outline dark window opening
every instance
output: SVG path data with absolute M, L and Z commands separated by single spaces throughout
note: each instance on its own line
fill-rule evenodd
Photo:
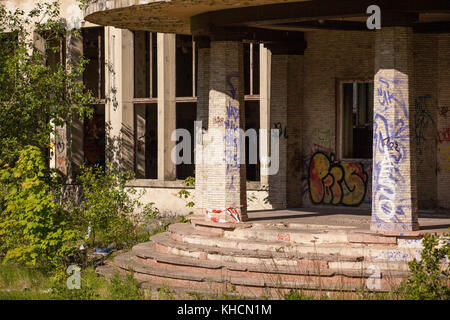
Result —
M 82 30 L 83 42 L 83 55 L 88 61 L 83 74 L 83 82 L 87 89 L 97 98 L 98 104 L 92 105 L 93 111 L 92 118 L 84 120 L 84 130 L 83 147 L 85 164 L 89 166 L 96 165 L 104 167 L 106 163 L 105 154 L 106 141 L 105 120 L 105 54 L 104 27 L 86 28 Z
M 184 129 L 189 131 L 191 139 L 191 144 L 190 149 L 191 155 L 191 164 L 187 164 L 183 163 L 176 166 L 177 179 L 183 180 L 187 178 L 195 175 L 194 147 L 194 121 L 196 121 L 196 103 L 177 103 L 176 108 L 176 127 L 179 129 Z M 184 155 L 182 150 L 179 156 L 183 157 Z M 182 138 L 180 138 L 177 143 L 181 142 Z
M 134 73 L 135 77 L 134 82 L 134 97 L 141 99 L 153 99 L 157 97 L 157 81 L 158 77 L 157 72 L 157 35 L 158 34 L 144 31 L 134 31 Z
M 257 147 L 256 149 L 257 163 L 250 164 L 250 143 L 253 143 L 249 137 L 246 137 L 246 179 L 249 181 L 260 181 L 260 174 L 259 151 L 259 139 L 260 117 L 260 108 L 259 101 L 245 101 L 245 130 L 255 129 L 257 134 Z
M 196 69 L 197 65 L 196 61 L 197 51 L 194 43 L 191 36 L 181 35 L 177 35 L 176 38 L 176 97 L 196 97 Z
M 158 142 L 157 111 L 157 104 L 134 104 L 135 116 L 135 142 L 136 140 L 135 148 L 135 171 L 137 179 L 157 179 Z
M 104 30 L 103 26 L 98 28 L 87 28 L 83 29 L 83 53 L 85 58 L 88 59 L 88 63 L 85 68 L 83 79 L 84 84 L 89 91 L 99 100 L 105 99 L 105 54 Z
M 260 77 L 259 73 L 260 69 L 259 52 L 259 45 L 251 43 L 244 43 L 244 73 L 245 85 L 244 83 L 245 95 L 253 96 L 259 95 L 260 91 Z
M 177 179 L 183 180 L 191 176 L 195 176 L 194 143 L 194 125 L 197 115 L 197 108 L 196 87 L 198 62 L 197 61 L 198 51 L 193 41 L 191 36 L 181 35 L 176 35 L 176 98 L 177 102 L 176 107 L 176 128 L 189 131 L 191 138 L 191 144 L 190 148 L 191 164 L 182 163 L 176 166 L 176 171 Z M 183 157 L 183 151 L 181 151 L 180 156 Z M 182 138 L 176 143 L 180 143 Z
M 352 83 L 344 83 L 343 92 L 344 93 L 343 100 L 343 158 L 366 159 L 372 159 L 373 141 L 373 83 L 368 83 L 354 82 Z
M 84 124 L 84 158 L 85 162 L 88 166 L 97 165 L 104 167 L 105 165 L 105 105 L 94 105 L 92 107 L 94 111 L 91 119 L 85 119 Z

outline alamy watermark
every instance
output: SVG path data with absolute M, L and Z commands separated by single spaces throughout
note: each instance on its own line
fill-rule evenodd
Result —
M 210 166 L 225 164 L 229 166 L 237 166 L 243 164 L 258 164 L 258 159 L 261 165 L 262 174 L 267 175 L 276 175 L 279 170 L 280 154 L 279 150 L 280 140 L 280 129 L 260 129 L 259 133 L 254 129 L 249 129 L 245 131 L 240 128 L 211 128 L 208 130 L 202 129 L 202 121 L 195 121 L 194 126 L 194 138 L 192 138 L 190 131 L 183 129 L 175 129 L 171 136 L 172 141 L 178 142 L 171 152 L 171 159 L 176 165 L 185 164 L 199 164 Z M 192 147 L 194 144 L 195 156 L 192 158 Z M 246 153 L 246 141 L 249 140 L 248 147 L 248 153 Z M 262 146 L 270 144 L 270 150 Z M 270 143 L 268 140 L 268 135 L 270 131 Z
M 77 289 L 77 290 L 81 289 L 81 268 L 76 265 L 72 265 L 67 268 L 66 273 L 70 275 L 71 276 L 67 279 L 66 284 L 68 289 L 71 290 Z
M 366 12 L 367 14 L 371 14 L 367 20 L 366 25 L 369 30 L 380 29 L 381 29 L 381 10 L 379 6 L 377 5 L 371 5 L 367 8 Z

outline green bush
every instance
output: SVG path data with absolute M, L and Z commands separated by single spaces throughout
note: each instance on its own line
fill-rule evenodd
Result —
M 20 152 L 20 156 L 14 167 L 4 166 L 0 171 L 0 181 L 8 191 L 4 198 L 5 208 L 0 214 L 0 251 L 5 253 L 5 262 L 11 261 L 32 265 L 38 264 L 56 266 L 61 265 L 64 258 L 74 254 L 75 248 L 70 244 L 79 239 L 79 233 L 72 228 L 66 211 L 54 201 L 56 196 L 50 182 L 46 181 L 49 175 L 42 154 L 37 147 L 29 146 Z
M 83 198 L 80 207 L 74 206 L 75 215 L 80 217 L 81 223 L 85 231 L 91 226 L 90 245 L 94 247 L 98 246 L 105 247 L 112 243 L 119 249 L 135 244 L 139 238 L 138 236 L 140 228 L 155 218 L 158 213 L 151 202 L 145 206 L 140 202 L 143 192 L 139 192 L 135 189 L 127 186 L 127 183 L 134 178 L 133 173 L 118 172 L 114 170 L 108 165 L 105 169 L 99 166 L 87 167 L 82 167 L 78 179 L 83 191 Z
M 441 236 L 426 234 L 423 239 L 423 249 L 420 261 L 414 260 L 408 264 L 412 275 L 402 284 L 399 290 L 400 296 L 410 300 L 449 300 L 450 298 L 448 259 L 450 251 L 449 239 L 449 234 L 445 234 Z

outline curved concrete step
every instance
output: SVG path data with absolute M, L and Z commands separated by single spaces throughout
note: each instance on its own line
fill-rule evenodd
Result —
M 169 227 L 169 232 L 174 240 L 190 245 L 203 245 L 215 248 L 228 248 L 244 250 L 263 251 L 278 253 L 286 253 L 302 255 L 316 255 L 349 257 L 361 259 L 362 257 L 366 261 L 385 263 L 405 263 L 416 259 L 420 259 L 421 249 L 416 246 L 409 247 L 407 244 L 400 244 L 396 245 L 390 244 L 372 244 L 350 243 L 318 243 L 300 244 L 283 241 L 268 241 L 249 239 L 216 237 L 212 238 L 201 233 L 189 224 L 174 224 Z M 234 232 L 241 231 L 236 229 Z
M 254 293 L 256 297 L 266 294 L 267 290 L 277 292 L 290 289 L 335 291 L 339 292 L 361 290 L 366 286 L 367 277 L 349 277 L 331 273 L 319 276 L 307 275 L 299 275 L 297 271 L 291 274 L 279 274 L 275 277 L 271 274 L 254 272 L 252 277 L 252 271 L 242 271 L 232 270 L 218 264 L 208 262 L 209 266 L 202 266 L 192 267 L 192 261 L 186 262 L 186 258 L 173 257 L 172 262 L 168 263 L 169 258 L 157 253 L 152 254 L 156 258 L 149 261 L 135 257 L 132 253 L 117 256 L 114 260 L 114 265 L 126 271 L 132 268 L 137 279 L 160 285 L 178 286 L 195 289 L 224 291 L 232 288 L 233 292 L 247 295 Z M 382 277 L 380 281 L 380 291 L 386 291 L 401 281 L 401 277 Z M 245 269 L 245 266 L 240 266 L 239 269 Z M 191 268 L 187 268 L 186 264 L 190 264 Z
M 215 260 L 203 260 L 196 258 L 168 253 L 163 253 L 154 248 L 153 243 L 145 243 L 134 247 L 132 253 L 142 262 L 146 263 L 163 265 L 168 268 L 179 266 L 183 267 L 190 272 L 204 273 L 205 269 L 209 269 L 208 273 L 215 272 L 211 270 L 219 270 L 222 275 L 224 270 L 240 272 L 247 272 L 250 277 L 258 277 L 268 275 L 275 277 L 280 275 L 303 276 L 316 276 L 327 277 L 340 276 L 352 278 L 367 278 L 374 272 L 366 268 L 357 268 L 348 269 L 340 267 L 336 268 L 331 268 L 319 260 L 303 264 L 301 260 L 297 260 L 291 265 L 277 265 L 272 262 L 267 264 L 261 263 L 257 264 L 251 263 L 236 262 Z M 381 276 L 392 277 L 402 277 L 407 276 L 408 272 L 401 272 L 390 270 L 384 270 L 380 272 Z
M 163 233 L 152 237 L 151 243 L 147 243 L 136 246 L 133 249 L 137 255 L 140 248 L 151 246 L 159 252 L 188 257 L 205 260 L 240 263 L 249 264 L 259 264 L 269 266 L 291 266 L 295 267 L 312 266 L 316 268 L 326 269 L 330 268 L 339 269 L 355 269 L 359 270 L 368 268 L 377 267 L 381 270 L 409 271 L 409 265 L 405 262 L 393 262 L 364 260 L 364 256 L 342 256 L 338 254 L 322 254 L 300 253 L 296 252 L 290 253 L 259 250 L 251 250 L 228 248 L 211 247 L 197 244 L 188 244 L 174 240 L 169 233 Z

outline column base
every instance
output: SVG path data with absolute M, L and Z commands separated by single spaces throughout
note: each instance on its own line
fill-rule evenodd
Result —
M 420 226 L 417 222 L 413 223 L 403 223 L 381 222 L 376 222 L 372 221 L 371 223 L 370 230 L 377 233 L 404 236 L 413 235 L 410 233 L 415 232 L 420 230 Z

